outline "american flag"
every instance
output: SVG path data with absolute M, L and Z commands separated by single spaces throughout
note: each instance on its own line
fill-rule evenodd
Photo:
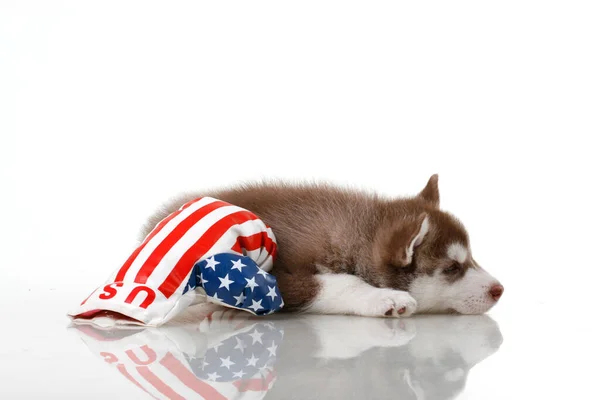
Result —
M 75 325 L 75 329 L 88 348 L 102 360 L 111 366 L 128 381 L 151 398 L 160 399 L 208 399 L 212 400 L 237 399 L 246 400 L 263 398 L 276 381 L 275 367 L 278 350 L 283 340 L 283 329 L 271 322 L 256 322 L 243 316 L 255 318 L 248 314 L 233 310 L 209 312 L 204 322 L 205 328 L 203 332 L 188 326 L 149 328 L 130 330 L 119 329 L 103 330 L 90 325 Z M 216 329 L 206 328 L 206 325 L 217 325 Z
M 259 315 L 270 314 L 282 308 L 284 304 L 275 279 L 272 275 L 263 270 L 249 257 L 226 253 L 221 253 L 195 264 L 187 285 L 183 293 L 201 286 L 210 302 L 240 309 Z
M 74 310 L 68 313 L 70 317 L 91 319 L 107 311 L 124 316 L 123 321 L 127 323 L 156 326 L 163 324 L 189 306 L 203 299 L 218 302 L 259 314 L 277 310 L 283 305 L 274 277 L 267 273 L 272 267 L 277 248 L 275 236 L 270 228 L 254 214 L 249 211 L 211 197 L 204 197 L 190 201 L 158 223 L 120 268 L 115 271 L 104 284 L 93 292 Z M 226 303 L 224 289 L 230 280 L 235 282 L 230 285 L 236 288 Z M 203 277 L 207 282 L 208 296 L 204 296 Z M 239 303 L 241 293 L 246 297 Z M 262 301 L 258 296 L 258 292 L 263 293 Z M 213 290 L 212 283 L 220 286 Z

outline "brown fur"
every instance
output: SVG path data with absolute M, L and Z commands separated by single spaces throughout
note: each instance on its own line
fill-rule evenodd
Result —
M 439 209 L 438 175 L 433 175 L 425 187 L 416 197 L 391 199 L 383 198 L 375 194 L 341 188 L 326 184 L 296 185 L 282 183 L 254 184 L 198 194 L 189 194 L 173 200 L 151 218 L 144 231 L 144 237 L 157 222 L 189 200 L 195 197 L 210 196 L 252 211 L 274 230 L 278 244 L 278 255 L 271 273 L 276 277 L 288 311 L 303 309 L 318 293 L 319 287 L 314 275 L 323 271 L 357 275 L 373 286 L 406 290 L 417 274 L 432 273 L 446 257 L 445 251 L 451 242 L 461 242 L 468 248 L 468 236 L 459 221 L 449 214 Z M 408 259 L 406 249 L 419 230 L 421 224 L 425 217 L 429 218 L 430 229 L 424 242 L 419 246 L 412 259 Z M 469 259 L 467 264 L 475 262 Z

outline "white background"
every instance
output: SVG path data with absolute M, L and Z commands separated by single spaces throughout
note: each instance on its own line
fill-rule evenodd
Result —
M 563 398 L 568 395 L 588 397 L 595 384 L 598 289 L 600 270 L 597 256 L 599 213 L 597 139 L 600 129 L 600 7 L 596 1 L 410 2 L 253 1 L 201 2 L 107 1 L 0 1 L 0 244 L 1 254 L 0 305 L 16 328 L 4 333 L 11 340 L 20 338 L 18 323 L 28 316 L 15 305 L 25 303 L 43 312 L 44 296 L 60 296 L 65 306 L 75 304 L 108 276 L 130 252 L 145 217 L 160 203 L 182 190 L 199 189 L 264 178 L 322 179 L 399 196 L 417 193 L 432 173 L 439 173 L 442 207 L 460 217 L 471 232 L 474 256 L 507 287 L 505 296 L 493 313 L 506 340 L 498 353 L 473 370 L 462 398 Z M 18 371 L 3 369 L 3 385 L 19 385 Z M 67 325 L 63 309 L 53 309 L 57 323 Z M 50 369 L 50 362 L 26 368 Z

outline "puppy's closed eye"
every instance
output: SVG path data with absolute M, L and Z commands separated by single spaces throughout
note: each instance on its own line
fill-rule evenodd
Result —
M 462 268 L 460 264 L 459 263 L 455 263 L 450 266 L 444 269 L 443 272 L 444 274 L 448 275 L 452 275 L 456 274 L 460 272 Z

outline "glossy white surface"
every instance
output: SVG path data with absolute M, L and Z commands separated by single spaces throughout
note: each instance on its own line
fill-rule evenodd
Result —
M 146 0 L 91 1 L 4 0 L 0 2 L 0 383 L 0 399 L 126 399 L 151 398 L 98 354 L 111 351 L 130 370 L 127 350 L 154 349 L 159 364 L 167 349 L 182 361 L 210 353 L 211 346 L 250 329 L 284 332 L 275 355 L 262 358 L 275 373 L 270 390 L 235 397 L 286 399 L 322 398 L 495 399 L 598 399 L 600 265 L 598 261 L 600 210 L 598 141 L 600 100 L 600 5 L 597 1 L 409 2 L 329 1 L 198 1 L 154 2 Z M 106 279 L 131 253 L 139 227 L 156 206 L 175 193 L 263 178 L 320 179 L 372 189 L 391 196 L 417 193 L 432 173 L 440 173 L 441 207 L 458 215 L 469 230 L 475 259 L 506 286 L 504 297 L 487 317 L 421 317 L 399 321 L 345 317 L 289 316 L 240 323 L 202 320 L 199 313 L 168 327 L 136 333 L 108 343 L 71 328 L 64 314 Z
M 201 398 L 191 387 L 206 393 L 211 385 L 227 398 L 246 399 L 266 398 L 271 399 L 339 398 L 476 399 L 591 397 L 597 393 L 593 358 L 597 355 L 598 327 L 580 314 L 569 315 L 558 307 L 554 313 L 528 311 L 519 312 L 510 298 L 490 316 L 420 316 L 408 319 L 374 319 L 346 316 L 298 316 L 276 315 L 266 318 L 252 317 L 248 314 L 209 306 L 195 306 L 167 326 L 156 328 L 105 331 L 88 326 L 70 326 L 62 312 L 73 301 L 57 291 L 32 291 L 14 298 L 11 306 L 3 301 L 4 316 L 14 323 L 3 326 L 0 344 L 0 397 L 8 399 L 50 398 L 55 399 L 151 398 L 146 391 L 158 398 L 177 398 L 171 390 L 186 398 Z M 123 369 L 138 383 L 139 387 L 123 375 Z M 241 371 L 248 374 L 239 379 L 232 375 Z M 211 364 L 202 371 L 203 360 Z

